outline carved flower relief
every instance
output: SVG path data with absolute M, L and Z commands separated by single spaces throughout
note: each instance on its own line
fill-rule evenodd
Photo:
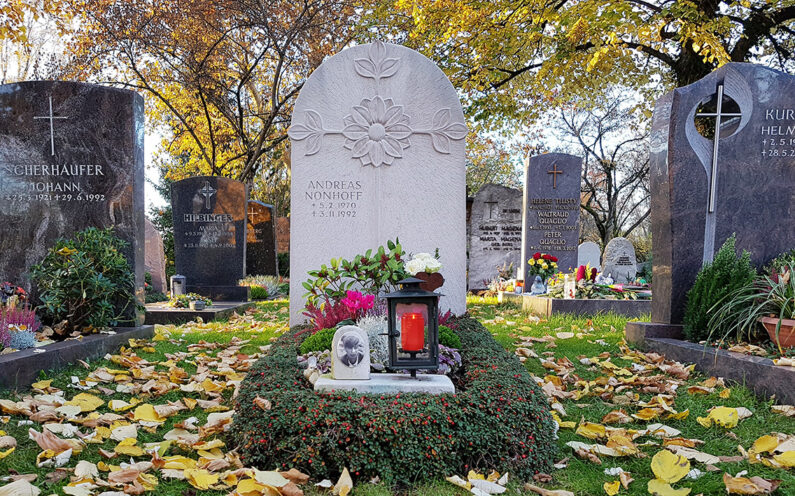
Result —
M 360 105 L 354 106 L 351 113 L 343 118 L 344 127 L 342 134 L 346 139 L 344 147 L 352 151 L 352 157 L 357 158 L 365 165 L 371 165 L 377 167 L 384 164 L 391 165 L 396 157 L 401 159 L 403 150 L 410 146 L 409 138 L 413 132 L 409 125 L 409 117 L 403 113 L 403 106 L 395 105 L 391 99 L 384 100 L 379 95 L 371 99 L 363 99 Z

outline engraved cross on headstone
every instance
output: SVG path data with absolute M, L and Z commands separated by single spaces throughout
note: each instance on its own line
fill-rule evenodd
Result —
M 212 196 L 216 193 L 216 190 L 211 187 L 209 181 L 205 181 L 203 188 L 199 192 L 205 199 L 205 208 L 210 209 L 211 205 L 210 201 Z
M 493 207 L 499 203 L 495 200 L 484 201 L 485 204 L 489 205 L 489 219 L 493 218 Z
M 258 216 L 263 214 L 259 212 L 252 205 L 247 213 L 252 224 L 256 224 L 254 217 Z
M 724 84 L 717 84 L 717 97 L 716 112 L 712 113 L 696 113 L 696 117 L 715 117 L 715 128 L 714 132 L 712 156 L 708 205 L 708 212 L 712 214 L 715 210 L 717 185 L 718 158 L 720 134 L 722 119 L 730 117 L 740 117 L 741 113 L 728 113 L 722 111 L 724 90 Z
M 34 116 L 33 119 L 47 119 L 50 121 L 51 143 L 51 155 L 55 156 L 54 139 L 54 119 L 66 119 L 69 117 L 61 116 L 53 116 L 52 95 L 49 98 L 49 116 Z
M 559 174 L 563 174 L 563 171 L 558 170 L 557 168 L 557 164 L 556 162 L 553 166 L 553 170 L 548 171 L 547 173 L 553 175 L 553 189 L 556 189 L 556 183 L 557 175 Z

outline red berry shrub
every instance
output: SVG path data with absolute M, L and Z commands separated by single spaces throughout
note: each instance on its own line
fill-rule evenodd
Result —
M 333 478 L 346 467 L 363 480 L 376 476 L 398 485 L 475 470 L 488 471 L 495 469 L 529 481 L 535 473 L 549 471 L 557 451 L 554 435 L 554 423 L 545 397 L 518 359 L 505 351 L 475 319 L 457 319 L 455 333 L 460 337 L 463 372 L 455 395 L 403 394 L 397 395 L 366 395 L 349 392 L 317 394 L 303 375 L 296 358 L 301 343 L 308 333 L 296 328 L 275 342 L 267 355 L 257 362 L 241 385 L 232 433 L 245 464 L 263 469 L 296 468 L 320 478 Z M 271 401 L 271 409 L 263 410 L 253 403 L 258 396 Z

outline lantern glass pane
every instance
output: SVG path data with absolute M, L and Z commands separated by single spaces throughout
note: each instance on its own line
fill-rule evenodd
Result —
M 398 355 L 399 359 L 408 358 L 412 356 L 408 351 L 417 352 L 414 356 L 418 358 L 425 358 L 429 357 L 429 341 L 428 324 L 429 320 L 428 316 L 429 312 L 428 306 L 423 303 L 409 302 L 407 303 L 397 303 L 395 312 L 396 318 L 396 326 L 399 334 L 397 346 L 398 350 Z

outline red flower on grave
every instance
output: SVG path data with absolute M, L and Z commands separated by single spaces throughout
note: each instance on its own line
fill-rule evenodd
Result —
M 533 259 L 536 260 L 540 259 L 541 257 L 541 253 L 537 252 L 533 255 Z

